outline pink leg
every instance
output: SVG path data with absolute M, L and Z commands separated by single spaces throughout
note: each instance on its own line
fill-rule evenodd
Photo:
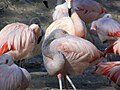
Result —
M 59 81 L 60 90 L 62 90 L 62 74 L 60 72 L 57 76 Z

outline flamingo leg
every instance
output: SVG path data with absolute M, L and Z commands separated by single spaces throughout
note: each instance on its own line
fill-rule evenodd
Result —
M 69 82 L 73 88 L 75 90 L 77 90 L 72 81 L 69 77 L 70 76 L 66 75 L 66 78 Z
M 68 85 L 67 80 L 65 75 L 64 78 L 65 89 L 68 90 Z
M 60 72 L 57 76 L 59 81 L 60 90 L 62 90 L 62 74 Z

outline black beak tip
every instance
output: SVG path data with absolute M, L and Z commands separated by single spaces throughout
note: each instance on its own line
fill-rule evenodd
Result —
M 48 2 L 47 1 L 43 1 L 44 5 L 48 8 L 50 8 L 48 6 Z
M 70 18 L 71 16 L 71 9 L 72 8 L 68 9 L 68 12 Z

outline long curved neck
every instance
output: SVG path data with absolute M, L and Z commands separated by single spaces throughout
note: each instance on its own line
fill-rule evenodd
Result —
M 43 58 L 46 69 L 49 74 L 49 75 L 53 75 L 57 74 L 63 69 L 64 65 L 65 62 L 64 57 L 62 53 L 56 50 L 55 51 L 55 52 L 50 50 L 50 44 L 55 38 L 54 39 L 53 35 L 51 35 L 47 37 L 44 41 L 42 46 L 42 50 Z
M 50 43 L 54 40 L 54 37 L 51 35 L 50 35 L 43 41 L 42 46 L 42 54 L 49 57 L 49 58 L 53 58 L 52 57 L 50 53 L 50 46 L 49 48 Z

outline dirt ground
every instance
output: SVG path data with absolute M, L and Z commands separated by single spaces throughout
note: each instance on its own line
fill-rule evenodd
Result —
M 29 24 L 31 19 L 35 17 L 37 17 L 40 19 L 41 23 L 41 27 L 45 30 L 49 25 L 52 21 L 52 15 L 54 8 L 56 4 L 56 0 L 48 0 L 49 2 L 49 9 L 45 7 L 42 3 L 42 0 L 30 0 L 32 1 L 27 3 L 17 2 L 13 3 L 7 2 L 8 3 L 8 7 L 2 2 L 0 2 L 0 29 L 1 29 L 6 25 L 10 23 L 19 22 L 20 22 L 24 23 Z M 25 65 L 27 70 L 30 72 L 32 79 L 32 80 L 27 90 L 57 90 L 59 89 L 58 85 L 58 81 L 56 77 L 50 76 L 48 76 L 46 71 L 42 62 L 42 58 L 41 55 L 39 55 L 29 60 L 29 65 Z M 109 84 L 109 80 L 107 78 L 97 75 L 90 73 L 90 70 L 86 70 L 85 72 L 85 76 L 80 76 L 80 75 L 75 77 L 71 77 L 74 83 L 78 90 L 116 90 Z M 120 14 L 119 16 L 120 8 L 120 1 L 118 0 L 95 0 L 99 2 L 108 9 L 108 11 L 114 16 L 112 17 L 118 21 L 120 21 Z M 104 45 L 97 43 L 96 45 L 100 50 L 104 49 L 106 45 Z M 1 10 L 1 7 L 4 7 L 4 10 Z M 69 84 L 69 89 L 72 90 L 70 85 Z M 13 0 L 15 1 L 17 0 Z

